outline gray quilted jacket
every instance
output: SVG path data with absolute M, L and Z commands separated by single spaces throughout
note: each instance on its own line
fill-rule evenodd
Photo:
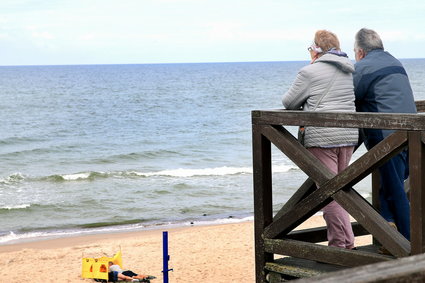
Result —
M 304 67 L 300 70 L 293 84 L 283 97 L 282 102 L 286 109 L 295 110 L 301 109 L 305 111 L 312 111 L 333 77 L 336 76 L 334 81 L 328 92 L 323 98 L 314 111 L 321 111 L 338 112 L 342 111 L 351 112 L 355 112 L 355 99 L 352 74 L 354 71 L 354 65 L 347 57 L 326 53 L 314 62 L 314 63 Z M 356 145 L 358 141 L 358 129 L 340 128 L 306 127 L 304 147 L 330 147 L 349 146 Z

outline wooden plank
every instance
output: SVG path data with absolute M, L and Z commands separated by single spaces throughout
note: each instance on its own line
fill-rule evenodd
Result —
M 280 235 L 286 234 L 311 216 L 331 201 L 331 196 L 343 187 L 351 187 L 401 150 L 407 141 L 407 136 L 405 132 L 396 132 L 381 142 L 355 161 L 342 172 L 323 184 L 319 183 L 320 188 L 301 201 L 294 209 L 282 215 L 278 218 L 275 217 L 273 222 L 269 226 L 265 228 L 264 235 L 268 238 L 274 238 Z M 328 171 L 328 177 L 331 172 L 326 168 Z
M 276 272 L 270 271 L 267 275 L 267 279 L 269 283 L 280 283 L 284 282 L 288 280 L 291 280 L 298 279 L 297 277 L 286 275 L 281 274 Z M 267 264 L 266 265 L 267 267 Z
M 425 252 L 425 179 L 425 147 L 423 141 L 423 133 L 419 132 L 409 132 L 409 160 L 410 182 L 411 189 L 410 192 L 411 216 L 411 236 L 412 254 L 419 254 Z
M 318 261 L 336 265 L 351 267 L 369 264 L 384 261 L 392 260 L 393 258 L 388 256 L 366 252 L 358 250 L 350 250 L 334 247 L 286 239 L 265 239 L 265 250 L 271 253 Z
M 308 283 L 312 282 L 319 283 L 340 282 L 361 283 L 380 283 L 419 282 L 425 282 L 425 254 L 419 254 L 421 255 L 412 256 L 391 261 L 382 262 L 378 263 L 354 268 L 346 269 L 339 271 L 320 275 L 309 278 L 304 278 L 297 281 L 297 283 Z
M 265 268 L 270 271 L 288 276 L 288 275 L 294 278 L 308 277 L 316 276 L 329 272 L 339 271 L 347 268 L 345 267 L 335 265 L 331 265 L 310 260 L 296 258 L 290 257 L 286 257 L 277 259 L 272 262 L 267 262 Z M 281 282 L 280 280 L 276 282 Z
M 294 230 L 284 237 L 288 239 L 313 243 L 317 243 L 327 241 L 327 229 L 326 225 L 321 227 L 312 228 L 300 230 Z M 353 231 L 355 236 L 359 236 L 368 235 L 371 234 L 359 224 L 360 223 L 354 222 L 352 224 Z
M 415 101 L 417 110 L 419 112 L 425 112 L 425 100 L 421 100 L 419 101 Z
M 271 144 L 262 134 L 262 126 L 253 125 L 253 172 L 254 194 L 254 213 L 255 255 L 256 283 L 261 283 L 266 282 L 266 275 L 264 271 L 265 262 L 272 260 L 273 256 L 272 254 L 265 252 L 262 235 L 264 228 L 272 222 L 273 213 L 272 201 L 272 197 L 271 148 Z
M 356 128 L 392 129 L 397 130 L 415 130 L 425 131 L 425 115 L 398 113 L 373 113 L 365 112 L 361 113 L 357 112 L 348 113 L 344 112 L 318 112 L 285 110 L 281 109 L 279 110 L 256 110 L 252 111 L 252 123 L 257 124 L 299 126 L 299 125 L 323 127 Z
M 388 222 L 383 219 L 382 217 L 365 199 L 352 189 L 347 191 L 343 190 L 336 193 L 333 197 L 346 211 L 350 214 L 384 246 L 396 257 L 402 257 L 410 255 L 410 242 L 396 230 L 390 226 Z

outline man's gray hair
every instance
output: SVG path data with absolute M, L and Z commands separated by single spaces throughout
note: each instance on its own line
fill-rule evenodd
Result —
M 355 37 L 355 45 L 354 43 L 355 48 L 358 48 L 363 49 L 364 52 L 367 53 L 373 50 L 378 49 L 384 49 L 382 41 L 379 35 L 373 30 L 365 28 L 361 28 L 357 33 Z

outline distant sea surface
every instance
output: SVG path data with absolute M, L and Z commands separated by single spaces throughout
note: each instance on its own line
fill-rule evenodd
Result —
M 0 244 L 50 237 L 164 227 L 172 225 L 193 225 L 205 223 L 220 223 L 250 219 L 253 215 L 251 125 L 251 110 L 281 108 L 281 97 L 294 80 L 298 70 L 309 62 L 255 62 L 251 63 L 226 63 L 123 65 L 26 66 L 0 67 Z M 289 160 L 277 150 L 273 148 L 273 165 L 274 205 L 277 210 L 295 191 L 305 179 L 305 175 Z M 408 74 L 417 100 L 425 99 L 425 59 L 402 60 Z M 366 196 L 371 192 L 367 182 L 356 187 L 360 193 Z

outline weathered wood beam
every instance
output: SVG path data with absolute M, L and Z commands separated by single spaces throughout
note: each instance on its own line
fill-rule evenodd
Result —
M 351 267 L 375 263 L 385 261 L 391 260 L 394 258 L 386 256 L 367 252 L 355 250 L 350 250 L 334 247 L 332 247 L 316 244 L 286 239 L 265 239 L 265 247 L 266 251 L 271 253 L 318 261 L 320 261 L 332 264 Z
M 423 142 L 424 136 L 424 132 L 409 132 L 409 160 L 410 182 L 410 193 L 411 215 L 411 236 L 412 254 L 419 254 L 425 252 L 425 178 L 425 146 Z
M 425 100 L 421 100 L 419 101 L 415 101 L 417 110 L 419 112 L 425 112 Z
M 273 259 L 273 255 L 265 251 L 264 246 L 264 242 L 262 235 L 264 228 L 268 226 L 272 221 L 273 216 L 272 197 L 271 145 L 270 141 L 265 138 L 262 134 L 262 126 L 253 125 L 252 131 L 253 137 L 253 171 L 254 193 L 254 223 L 255 245 L 255 259 L 256 281 L 257 283 L 266 282 L 266 276 L 264 269 L 266 262 Z
M 383 129 L 425 131 L 425 116 L 416 114 L 394 113 L 363 113 L 355 112 L 351 113 L 341 112 L 319 112 L 284 110 L 272 110 L 262 111 L 256 110 L 252 112 L 252 124 L 280 125 L 297 126 L 301 125 L 308 126 L 350 128 L 364 128 Z
M 291 257 L 285 257 L 276 259 L 272 262 L 267 262 L 265 268 L 269 273 L 269 283 L 281 283 L 286 281 L 284 280 L 291 280 L 299 278 L 318 276 L 325 273 L 329 272 L 333 272 L 343 270 L 347 268 L 342 266 L 328 264 L 310 260 Z

